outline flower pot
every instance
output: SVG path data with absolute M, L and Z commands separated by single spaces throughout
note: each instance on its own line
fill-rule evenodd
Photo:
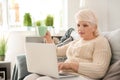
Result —
M 0 61 L 4 61 L 5 56 L 0 56 Z

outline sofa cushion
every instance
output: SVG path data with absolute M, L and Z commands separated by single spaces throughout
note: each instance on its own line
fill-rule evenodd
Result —
M 120 80 L 120 60 L 117 61 L 111 65 L 107 73 L 103 79 L 104 80 Z
M 120 43 L 119 45 L 120 41 L 120 36 L 119 38 L 120 33 L 120 29 L 119 29 L 109 32 L 104 33 L 104 35 L 108 40 L 110 44 L 112 53 L 112 59 L 111 63 L 113 63 L 120 59 Z

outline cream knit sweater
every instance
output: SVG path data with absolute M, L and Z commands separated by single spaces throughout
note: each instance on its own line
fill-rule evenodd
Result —
M 66 54 L 67 58 L 66 62 L 79 62 L 79 67 L 78 72 L 80 75 L 84 75 L 91 78 L 100 78 L 104 76 L 108 68 L 111 58 L 111 52 L 109 44 L 107 40 L 107 39 L 102 36 L 98 36 L 98 37 L 92 40 L 87 41 L 83 40 L 82 39 L 73 41 L 70 43 L 61 47 L 58 47 L 57 50 L 57 55 L 60 56 L 65 56 Z

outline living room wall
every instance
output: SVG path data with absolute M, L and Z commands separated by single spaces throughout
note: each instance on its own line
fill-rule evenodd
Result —
M 67 23 L 69 27 L 75 27 L 74 15 L 80 8 L 81 10 L 80 6 L 80 2 L 83 1 L 85 2 L 85 5 L 81 8 L 89 8 L 95 11 L 95 12 L 98 17 L 100 30 L 103 31 L 111 31 L 116 29 L 120 27 L 120 14 L 119 16 L 120 12 L 120 8 L 119 10 L 120 4 L 119 6 L 120 0 L 74 0 L 76 1 L 72 0 L 68 0 L 68 11 L 67 15 L 68 13 L 68 17 L 67 19 L 68 23 Z
M 116 29 L 120 27 L 120 14 L 119 16 L 120 12 L 120 8 L 119 10 L 120 6 L 120 0 L 108 0 L 109 5 L 108 6 L 108 22 L 110 30 Z

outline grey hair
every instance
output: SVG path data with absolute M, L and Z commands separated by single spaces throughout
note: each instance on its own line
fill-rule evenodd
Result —
M 94 33 L 95 36 L 98 36 L 99 35 L 98 26 L 98 20 L 96 16 L 92 10 L 88 9 L 82 9 L 76 13 L 75 16 L 76 21 L 86 21 L 96 25 L 96 31 Z

